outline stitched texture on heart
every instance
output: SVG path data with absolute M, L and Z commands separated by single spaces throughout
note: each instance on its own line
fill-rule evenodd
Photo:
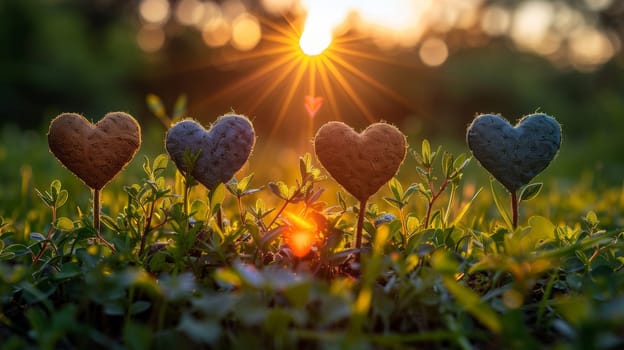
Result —
M 405 157 L 407 144 L 405 135 L 394 126 L 384 123 L 376 123 L 371 125 L 360 134 L 344 123 L 333 121 L 322 126 L 317 132 L 314 142 L 314 148 L 318 159 L 333 178 L 346 190 L 359 200 L 363 202 L 376 192 L 396 174 Z
M 558 152 L 561 142 L 561 126 L 554 118 L 544 114 L 534 114 L 523 117 L 515 127 L 499 115 L 485 114 L 474 119 L 467 131 L 467 143 L 473 154 L 483 167 L 511 192 L 514 192 L 524 185 L 528 184 L 532 179 L 546 168 Z
M 119 173 L 133 158 L 141 145 L 141 136 L 140 127 L 136 120 L 127 113 L 119 112 L 110 112 L 94 125 L 83 116 L 73 113 L 65 113 L 61 114 L 51 121 L 48 134 L 48 142 L 50 150 L 61 163 L 92 189 L 101 189 Z
M 188 149 L 193 154 L 201 152 L 191 173 L 193 177 L 207 188 L 213 190 L 218 184 L 228 182 L 249 158 L 255 142 L 255 133 L 251 121 L 243 116 L 235 115 L 220 116 L 208 131 L 200 124 L 193 120 L 188 119 L 177 123 L 168 130 L 166 137 L 166 149 L 175 164 L 184 174 L 187 170 L 184 161 L 185 150 Z

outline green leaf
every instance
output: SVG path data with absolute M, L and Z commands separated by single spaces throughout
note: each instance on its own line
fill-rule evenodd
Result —
M 526 201 L 535 198 L 539 193 L 542 188 L 543 184 L 541 183 L 534 183 L 528 185 L 523 188 L 520 194 L 519 199 L 522 201 Z
M 346 201 L 345 201 L 341 191 L 337 191 L 337 196 L 339 204 L 343 211 L 345 211 L 347 210 L 347 206 Z
M 149 327 L 134 321 L 129 320 L 125 323 L 124 332 L 124 345 L 130 350 L 137 350 L 148 349 L 152 348 L 152 332 Z
M 528 223 L 530 227 L 530 230 L 521 236 L 521 251 L 532 251 L 538 245 L 551 240 L 555 239 L 555 229 L 556 227 L 551 221 L 544 217 L 540 216 L 533 216 L 529 218 Z
M 486 303 L 481 300 L 480 296 L 469 288 L 457 283 L 454 277 L 455 273 L 459 271 L 458 262 L 454 260 L 448 252 L 436 251 L 431 258 L 432 267 L 443 275 L 443 281 L 444 285 L 450 294 L 456 299 L 457 303 L 485 326 L 495 333 L 500 333 L 502 329 L 502 321 L 497 313 Z
M 401 200 L 403 196 L 403 191 L 404 193 L 402 186 L 396 177 L 393 177 L 389 182 L 388 184 L 391 191 L 397 201 Z
M 56 199 L 55 206 L 57 208 L 59 208 L 63 206 L 66 202 L 68 198 L 68 191 L 66 190 L 61 190 L 58 194 Z
M 226 191 L 225 189 L 225 185 L 221 183 L 214 189 L 209 192 L 208 197 L 210 205 L 210 215 L 216 214 L 220 209 L 223 202 L 225 198 Z
M 241 194 L 248 190 L 250 182 L 251 182 L 254 176 L 254 173 L 252 173 L 250 174 L 239 181 L 237 187 Z
M 583 219 L 587 222 L 588 225 L 594 228 L 598 226 L 599 224 L 599 220 L 596 213 L 593 211 L 589 211 Z
M 279 191 L 280 197 L 286 199 L 290 197 L 290 192 L 288 187 L 284 182 L 280 181 L 278 181 L 277 184 Z
M 431 149 L 429 141 L 427 139 L 423 139 L 422 144 L 422 160 L 424 165 L 426 166 L 430 166 L 431 164 Z
M 157 95 L 153 94 L 147 94 L 146 98 L 146 102 L 148 106 L 148 107 L 154 115 L 161 119 L 166 117 L 165 109 L 163 104 L 161 100 Z
M 282 199 L 287 199 L 283 197 L 280 191 L 280 187 L 274 182 L 269 182 L 268 185 L 269 189 L 273 194 Z
M 69 262 L 71 263 L 67 263 L 63 264 L 61 270 L 55 274 L 54 273 L 54 278 L 58 280 L 67 279 L 81 275 L 81 269 L 79 264 L 77 263 Z
M 418 184 L 414 183 L 410 185 L 403 194 L 402 200 L 405 201 L 407 201 L 418 189 Z
M 178 325 L 178 329 L 197 342 L 201 344 L 211 344 L 217 341 L 221 332 L 221 327 L 217 321 L 209 319 L 201 320 L 196 319 L 188 313 L 184 313 Z
M 172 122 L 174 123 L 183 118 L 186 113 L 187 109 L 187 97 L 185 94 L 181 94 L 176 100 L 174 105 L 172 118 Z
M 280 226 L 276 228 L 267 232 L 260 238 L 259 245 L 262 247 L 264 247 L 274 240 L 280 237 L 280 236 L 285 229 L 285 226 Z
M 416 231 L 420 225 L 420 220 L 414 215 L 408 215 L 406 223 L 408 233 L 411 233 L 409 234 L 416 232 Z
M 442 169 L 446 178 L 450 178 L 451 176 L 454 171 L 453 162 L 454 158 L 453 155 L 448 152 L 444 152 L 442 160 Z
M 156 157 L 153 162 L 153 169 L 154 173 L 164 170 L 165 170 L 168 164 L 168 156 L 165 154 L 161 154 L 157 156 Z
M 492 196 L 498 211 L 501 216 L 508 227 L 510 231 L 513 231 L 513 226 L 509 215 L 506 209 L 502 206 L 500 201 L 496 193 L 494 186 L 494 180 L 490 179 L 490 185 Z
M 56 228 L 65 231 L 72 231 L 74 228 L 74 224 L 72 220 L 66 217 L 59 217 L 56 222 L 55 225 Z
M 130 305 L 129 312 L 132 316 L 133 315 L 139 314 L 147 310 L 151 307 L 151 303 L 147 301 L 141 300 L 139 300 L 134 302 Z
M 400 209 L 403 207 L 403 202 L 400 201 L 390 197 L 384 197 L 383 199 L 392 206 L 397 208 Z
M 311 287 L 309 281 L 302 281 L 304 282 L 291 285 L 284 289 L 284 293 L 289 302 L 295 306 L 295 307 L 300 308 L 304 307 L 308 303 Z

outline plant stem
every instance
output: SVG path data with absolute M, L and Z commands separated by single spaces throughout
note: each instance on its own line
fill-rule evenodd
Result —
M 47 241 L 43 243 L 41 248 L 39 252 L 33 259 L 33 264 L 37 263 L 47 248 L 48 242 L 51 238 L 52 235 L 54 231 L 54 225 L 56 221 L 57 214 L 56 213 L 56 207 L 52 206 L 51 208 L 52 212 L 52 221 L 46 237 Z
M 512 228 L 514 231 L 517 227 L 518 219 L 518 202 L 517 195 L 516 191 L 512 191 L 511 194 L 512 217 Z
M 142 255 L 145 248 L 145 246 L 148 233 L 149 235 L 151 223 L 153 218 L 154 208 L 154 204 L 153 200 L 150 204 L 150 208 L 149 211 L 143 231 L 142 235 L 141 236 L 141 240 L 140 249 L 138 255 L 140 256 Z
M 223 232 L 224 232 L 223 222 L 223 218 L 222 209 L 223 208 L 219 207 L 216 214 L 217 224 L 222 233 Z
M 366 208 L 367 200 L 360 200 L 360 205 L 357 224 L 355 240 L 355 246 L 356 250 L 361 248 L 362 236 L 363 225 Z
M 244 220 L 245 214 L 242 205 L 242 201 L 241 196 L 237 196 L 237 202 L 241 226 L 243 226 L 245 224 Z
M 444 181 L 439 188 L 437 194 L 434 190 L 433 182 L 429 183 L 432 195 L 431 199 L 428 203 L 426 216 L 425 221 L 425 226 L 424 224 L 425 229 L 428 228 L 430 218 L 431 210 L 435 202 L 444 190 L 449 183 L 449 179 L 445 179 Z
M 96 232 L 97 239 L 102 243 L 108 247 L 112 252 L 116 251 L 115 247 L 109 242 L 101 236 L 100 218 L 100 214 L 101 206 L 100 201 L 101 189 L 93 189 L 93 225 Z
M 93 189 L 93 225 L 97 233 L 98 237 L 100 236 L 100 208 L 101 210 L 100 199 L 101 189 Z
M 267 229 L 270 229 L 271 227 L 279 217 L 282 213 L 286 207 L 290 202 L 290 199 L 286 199 L 280 208 L 275 216 L 269 224 L 268 226 L 267 224 Z

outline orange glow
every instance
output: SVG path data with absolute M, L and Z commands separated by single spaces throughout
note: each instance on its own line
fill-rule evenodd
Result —
M 285 239 L 286 243 L 290 248 L 296 257 L 304 257 L 309 253 L 314 245 L 318 242 L 317 227 L 316 223 L 308 218 L 302 217 L 293 213 L 287 212 L 285 214 L 287 221 L 290 225 L 290 229 L 286 232 Z
M 316 223 L 313 221 L 308 221 L 307 219 L 292 213 L 286 211 L 285 215 L 287 218 L 289 223 L 290 223 L 298 229 L 309 231 L 313 231 L 317 229 Z
M 303 257 L 307 255 L 311 250 L 315 242 L 314 235 L 311 231 L 296 230 L 298 231 L 291 232 L 288 238 L 287 243 L 296 257 Z

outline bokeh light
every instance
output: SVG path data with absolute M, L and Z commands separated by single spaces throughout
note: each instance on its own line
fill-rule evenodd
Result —
M 440 65 L 444 63 L 448 57 L 448 48 L 444 41 L 438 38 L 427 38 L 423 43 L 420 48 L 419 53 L 420 58 L 426 65 L 435 67 Z
M 446 62 L 449 52 L 455 52 L 462 47 L 477 47 L 487 45 L 491 38 L 510 38 L 517 49 L 541 55 L 559 66 L 570 66 L 584 70 L 598 67 L 613 58 L 619 50 L 618 36 L 601 28 L 599 14 L 614 6 L 613 0 L 584 0 L 574 4 L 562 1 L 528 0 L 517 2 L 486 2 L 482 0 L 388 0 L 383 2 L 375 0 L 263 0 L 256 2 L 241 0 L 181 0 L 177 1 L 159 0 L 139 0 L 139 13 L 143 23 L 165 25 L 171 16 L 180 25 L 198 29 L 206 46 L 217 48 L 228 44 L 240 51 L 254 50 L 262 39 L 264 28 L 268 21 L 258 21 L 259 12 L 271 17 L 285 18 L 300 34 L 299 47 L 306 55 L 313 56 L 323 53 L 336 38 L 345 35 L 371 41 L 383 50 L 402 48 L 415 49 L 422 62 L 429 67 L 438 67 Z M 150 46 L 144 38 L 140 47 L 144 50 L 153 50 L 159 40 L 153 39 Z M 455 31 L 464 32 L 462 39 L 445 35 Z M 141 36 L 148 37 L 147 28 Z
M 222 16 L 215 16 L 206 22 L 203 29 L 202 34 L 203 39 L 206 44 L 211 47 L 219 47 L 223 46 L 229 42 L 231 38 L 231 26 L 229 22 L 225 20 Z
M 146 24 L 141 27 L 137 34 L 137 43 L 140 49 L 146 52 L 154 52 L 160 50 L 163 46 L 165 42 L 165 33 L 161 27 L 162 26 Z
M 176 5 L 175 16 L 176 20 L 181 24 L 189 26 L 197 24 L 201 22 L 204 16 L 204 7 L 202 2 L 198 0 L 182 0 Z
M 295 0 L 261 0 L 262 5 L 267 12 L 273 15 L 282 15 L 292 10 L 296 2 Z
M 252 49 L 257 45 L 261 38 L 261 28 L 257 18 L 247 13 L 242 13 L 232 21 L 232 46 L 241 51 L 247 51 Z
M 498 6 L 490 6 L 492 7 L 487 7 L 484 11 L 481 23 L 481 27 L 484 32 L 491 36 L 498 36 L 503 35 L 507 33 L 511 24 L 511 16 L 508 10 L 502 7 Z
M 142 0 L 139 6 L 139 12 L 142 19 L 146 22 L 156 24 L 161 24 L 165 23 L 168 19 L 170 15 L 170 6 L 169 1 L 165 0 Z

